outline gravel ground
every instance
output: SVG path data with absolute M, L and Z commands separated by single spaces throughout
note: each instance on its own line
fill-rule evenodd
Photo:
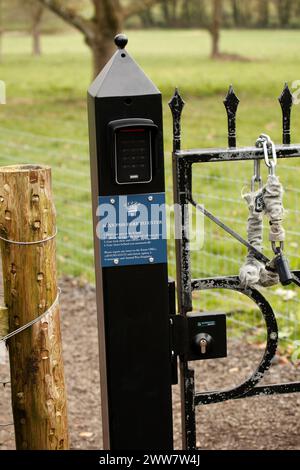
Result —
M 95 298 L 95 289 L 89 285 L 73 279 L 63 279 L 60 283 L 62 290 L 61 298 L 64 353 L 69 405 L 69 423 L 72 449 L 102 449 L 101 423 L 97 335 Z M 300 395 L 294 394 L 269 397 L 258 397 L 202 407 L 197 413 L 198 447 L 207 449 L 300 449 Z M 197 380 L 198 390 L 219 389 L 236 384 L 251 373 L 262 353 L 261 348 L 250 345 L 243 339 L 229 341 L 229 357 L 225 359 L 194 363 Z M 14 449 L 13 426 L 3 426 L 12 422 L 10 407 L 10 384 L 0 388 L 0 449 Z M 278 356 L 264 381 L 269 383 L 300 380 L 300 370 Z M 179 390 L 177 385 L 174 389 L 174 410 L 175 448 L 180 449 L 180 407 Z M 7 379 L 9 372 L 7 360 L 5 364 L 0 364 L 0 381 Z

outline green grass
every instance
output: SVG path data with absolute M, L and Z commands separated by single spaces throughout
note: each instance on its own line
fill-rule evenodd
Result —
M 17 163 L 49 163 L 53 168 L 54 188 L 58 215 L 59 241 L 58 259 L 60 272 L 75 275 L 93 281 L 93 257 L 86 102 L 86 93 L 91 77 L 91 54 L 78 33 L 43 37 L 43 57 L 36 59 L 30 55 L 30 38 L 16 35 L 5 36 L 3 43 L 4 56 L 0 66 L 0 80 L 5 80 L 7 87 L 7 106 L 1 106 L 0 137 L 0 161 L 2 165 Z M 179 87 L 187 104 L 183 116 L 183 147 L 209 147 L 226 146 L 226 119 L 222 101 L 229 85 L 233 83 L 241 102 L 238 114 L 238 145 L 252 145 L 261 132 L 268 132 L 277 143 L 281 138 L 281 115 L 277 99 L 286 80 L 290 83 L 300 78 L 299 68 L 300 56 L 299 45 L 300 31 L 223 31 L 222 36 L 222 51 L 243 56 L 249 61 L 234 61 L 214 62 L 209 59 L 209 36 L 205 31 L 183 30 L 179 31 L 130 31 L 128 50 L 162 91 L 164 100 L 165 139 L 168 199 L 171 203 L 171 120 L 167 102 L 173 92 L 175 85 Z M 237 230 L 245 236 L 247 211 L 240 197 L 243 186 L 248 184 L 252 171 L 251 164 L 201 165 L 195 172 L 194 190 L 198 200 L 228 221 Z M 206 235 L 203 250 L 193 253 L 193 275 L 236 274 L 245 255 L 245 250 L 206 221 Z M 297 232 L 298 214 L 292 211 L 299 209 L 298 194 L 289 189 L 299 188 L 299 171 L 294 169 L 298 162 L 281 163 L 278 170 L 286 187 L 286 205 L 289 210 L 285 226 L 291 231 Z M 258 323 L 251 304 L 242 302 L 233 296 L 217 297 L 210 294 L 201 296 L 200 309 L 204 304 L 209 308 L 234 311 L 241 322 Z M 294 324 L 300 321 L 298 297 L 292 301 L 283 301 L 281 296 L 270 292 L 270 297 L 283 317 L 281 323 L 290 341 L 296 340 Z M 299 267 L 298 242 L 297 234 L 289 234 L 287 246 L 292 255 L 292 267 Z M 293 114 L 293 141 L 299 141 L 300 111 L 295 106 Z M 170 273 L 174 275 L 174 251 L 170 243 Z

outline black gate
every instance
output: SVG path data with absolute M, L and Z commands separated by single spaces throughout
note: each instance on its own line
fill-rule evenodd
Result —
M 252 288 L 242 289 L 238 276 L 197 279 L 191 279 L 191 257 L 189 249 L 189 218 L 187 208 L 191 203 L 197 209 L 201 208 L 193 198 L 192 183 L 192 173 L 193 165 L 201 163 L 208 163 L 227 162 L 232 165 L 237 161 L 258 161 L 264 158 L 263 149 L 255 147 L 236 148 L 236 114 L 239 102 L 231 86 L 224 102 L 228 118 L 228 148 L 224 148 L 204 150 L 181 150 L 181 114 L 185 104 L 177 90 L 169 104 L 172 112 L 173 120 L 173 169 L 174 201 L 180 208 L 175 217 L 176 231 L 181 231 L 181 236 L 176 237 L 177 289 L 179 315 L 172 316 L 171 323 L 180 328 L 174 328 L 173 349 L 174 356 L 178 355 L 180 359 L 182 401 L 183 447 L 189 450 L 196 449 L 196 429 L 195 410 L 196 406 L 222 402 L 228 400 L 256 396 L 300 392 L 300 382 L 268 385 L 258 385 L 265 373 L 271 367 L 271 362 L 276 352 L 278 340 L 278 330 L 276 317 L 270 304 L 258 290 Z M 194 371 L 189 361 L 196 359 L 191 351 L 187 351 L 186 345 L 183 340 L 178 340 L 179 334 L 175 334 L 185 325 L 189 331 L 189 338 L 195 333 L 193 316 L 188 315 L 193 309 L 193 292 L 208 289 L 227 289 L 239 292 L 249 297 L 259 308 L 264 319 L 267 332 L 267 339 L 265 351 L 260 363 L 257 368 L 249 378 L 238 386 L 224 391 L 217 391 L 205 393 L 196 393 L 194 379 Z M 300 158 L 300 144 L 294 146 L 290 142 L 290 121 L 292 102 L 292 96 L 286 84 L 279 101 L 282 109 L 283 119 L 283 145 L 276 146 L 276 153 L 278 158 Z M 202 358 L 224 357 L 224 340 L 226 342 L 226 329 L 221 315 L 215 318 L 216 329 L 215 333 L 218 337 L 218 344 L 215 353 Z M 202 208 L 202 212 L 221 227 L 245 245 L 245 241 L 211 213 Z M 294 283 L 300 286 L 300 271 L 293 271 L 291 275 Z M 200 343 L 207 344 L 204 334 L 200 338 Z M 209 318 L 206 314 L 199 314 L 197 318 Z M 174 361 L 174 373 L 176 374 L 176 361 Z

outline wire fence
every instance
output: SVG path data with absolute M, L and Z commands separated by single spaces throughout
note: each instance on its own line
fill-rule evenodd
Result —
M 52 169 L 54 198 L 57 210 L 58 238 L 58 260 L 60 273 L 86 277 L 92 283 L 94 279 L 93 256 L 92 212 L 91 208 L 88 142 L 74 139 L 65 139 L 36 134 L 29 132 L 0 127 L 0 133 L 6 138 L 0 140 L 0 157 L 2 165 L 36 163 L 50 165 Z
M 0 161 L 2 165 L 33 163 L 46 164 L 52 166 L 54 198 L 57 210 L 58 238 L 58 265 L 61 274 L 80 276 L 94 283 L 94 259 L 88 140 L 66 139 L 21 131 L 0 126 Z M 249 186 L 253 170 L 251 162 L 237 162 L 233 164 L 223 163 L 194 165 L 193 178 L 194 198 L 213 212 L 238 232 L 245 237 L 247 224 L 247 208 L 240 195 Z M 237 274 L 246 254 L 246 249 L 206 219 L 204 244 L 192 253 L 192 271 L 193 277 L 217 276 Z M 278 172 L 285 189 L 285 204 L 287 211 L 285 225 L 287 232 L 287 252 L 293 269 L 298 269 L 300 255 L 299 249 L 300 231 L 298 227 L 299 213 L 299 197 L 300 191 L 297 187 L 300 167 L 293 161 L 279 161 Z M 235 293 L 208 291 L 195 297 L 195 308 L 200 310 L 211 309 L 227 312 L 230 324 L 237 333 L 238 327 L 260 331 L 261 325 L 251 302 Z M 263 291 L 274 307 L 280 322 L 282 338 L 293 348 L 298 347 L 300 311 L 298 292 L 292 287 L 285 288 L 277 287 Z M 167 203 L 172 204 L 171 157 L 166 157 Z M 175 277 L 175 261 L 174 242 L 169 242 L 169 275 Z M 266 223 L 265 242 L 266 255 L 270 249 Z

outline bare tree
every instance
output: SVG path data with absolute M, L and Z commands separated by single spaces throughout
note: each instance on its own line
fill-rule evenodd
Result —
M 89 46 L 92 52 L 93 59 L 94 75 L 97 75 L 112 55 L 113 49 L 112 37 L 122 31 L 125 20 L 150 8 L 161 1 L 168 1 L 166 0 L 132 0 L 124 4 L 119 0 L 90 0 L 93 6 L 93 14 L 92 18 L 85 18 L 80 12 L 78 8 L 73 7 L 65 0 L 38 0 L 41 4 L 49 9 L 69 24 L 82 33 L 88 46 Z
M 44 6 L 37 0 L 26 0 L 25 7 L 27 4 L 30 13 L 31 23 L 30 27 L 32 36 L 32 54 L 35 56 L 41 56 L 41 33 L 40 28 L 43 15 L 44 11 Z
M 212 48 L 211 57 L 214 59 L 220 57 L 220 32 L 222 20 L 222 0 L 213 0 L 212 9 L 212 15 L 211 26 L 210 24 L 209 29 L 212 39 Z
M 239 54 L 221 53 L 220 48 L 220 37 L 221 29 L 223 18 L 223 8 L 224 4 L 223 0 L 212 0 L 212 11 L 210 20 L 207 27 L 211 35 L 212 41 L 211 58 L 221 60 L 242 61 L 244 62 L 249 60 L 248 58 L 240 55 Z M 241 6 L 236 2 L 232 2 L 232 6 Z M 246 6 L 249 7 L 249 5 Z

